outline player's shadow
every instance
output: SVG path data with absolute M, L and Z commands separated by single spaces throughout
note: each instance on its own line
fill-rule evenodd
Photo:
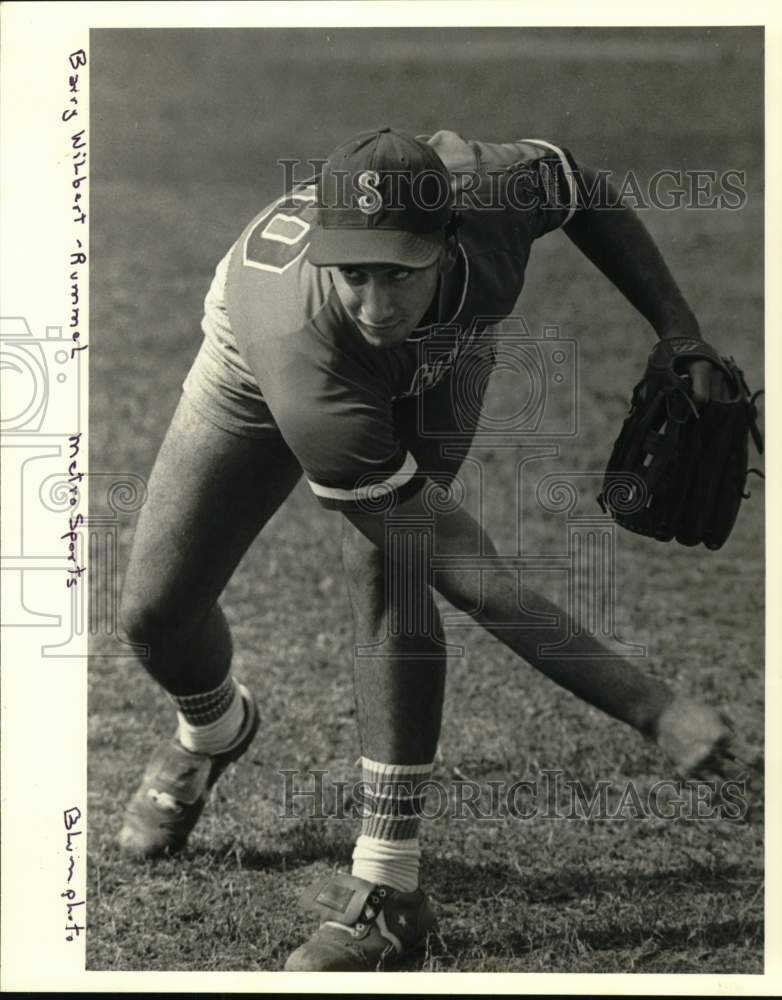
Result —
M 349 866 L 352 852 L 355 842 L 355 831 L 351 823 L 342 825 L 311 820 L 306 820 L 294 825 L 286 831 L 284 838 L 277 839 L 278 846 L 267 848 L 255 846 L 246 847 L 234 841 L 219 843 L 212 847 L 190 845 L 188 849 L 221 864 L 229 863 L 232 857 L 237 859 L 243 869 L 262 871 L 290 871 L 310 866 L 315 863 Z
M 533 871 L 522 873 L 501 863 L 471 864 L 451 857 L 444 859 L 429 857 L 426 862 L 427 887 L 442 902 L 457 901 L 466 902 L 486 900 L 496 896 L 511 897 L 526 903 L 564 903 L 595 894 L 596 890 L 630 896 L 650 886 L 665 884 L 667 898 L 679 895 L 691 895 L 696 889 L 702 893 L 725 888 L 728 883 L 743 882 L 755 878 L 762 880 L 762 871 L 737 865 L 725 865 L 717 869 L 694 862 L 687 867 L 643 873 L 618 867 L 612 872 L 601 870 L 598 876 L 581 867 L 566 867 Z
M 679 950 L 692 934 L 692 925 L 677 919 L 693 898 L 717 896 L 738 884 L 762 883 L 763 871 L 738 865 L 725 865 L 718 870 L 693 862 L 689 866 L 644 873 L 619 867 L 612 872 L 600 871 L 599 878 L 580 867 L 549 869 L 521 874 L 502 864 L 471 865 L 459 860 L 431 858 L 427 866 L 427 886 L 438 909 L 443 913 L 449 956 L 463 955 L 475 946 L 475 935 L 459 921 L 448 929 L 447 912 L 471 903 L 491 910 L 492 900 L 518 901 L 518 921 L 497 923 L 481 944 L 486 956 L 524 956 L 543 943 L 539 938 L 550 931 L 537 926 L 534 914 L 547 906 L 574 913 L 581 904 L 594 904 L 596 897 L 611 898 L 616 917 L 602 920 L 599 928 L 587 920 L 576 928 L 580 945 L 589 952 L 622 951 L 632 954 L 632 950 L 648 946 L 652 938 L 655 951 Z M 715 950 L 749 936 L 757 939 L 762 947 L 763 920 L 733 914 L 708 921 L 698 927 L 698 946 Z M 666 916 L 652 927 L 640 922 L 630 925 L 621 912 L 621 902 L 631 903 L 657 894 L 665 886 Z

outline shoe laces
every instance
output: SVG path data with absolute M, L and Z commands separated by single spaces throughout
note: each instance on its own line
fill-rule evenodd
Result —
M 374 923 L 382 908 L 383 902 L 387 895 L 387 890 L 381 886 L 377 886 L 370 894 L 359 916 L 359 918 L 350 930 L 351 934 L 356 937 L 363 933 L 370 924 Z

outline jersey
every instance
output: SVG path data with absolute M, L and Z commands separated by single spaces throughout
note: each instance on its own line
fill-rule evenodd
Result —
M 349 510 L 383 494 L 402 501 L 424 485 L 416 460 L 401 438 L 393 415 L 399 400 L 426 393 L 450 374 L 461 353 L 483 337 L 487 329 L 511 313 L 523 287 L 525 271 L 534 240 L 568 223 L 576 209 L 575 163 L 567 151 L 539 139 L 500 144 L 465 140 L 455 132 L 440 131 L 428 139 L 451 173 L 455 207 L 460 217 L 456 266 L 443 276 L 426 321 L 401 345 L 380 350 L 367 343 L 343 308 L 327 268 L 314 267 L 306 260 L 307 237 L 316 219 L 315 184 L 303 184 L 271 204 L 250 222 L 219 267 L 206 303 L 205 332 L 228 346 L 243 379 L 253 378 L 285 440 L 297 458 L 315 495 L 325 507 Z

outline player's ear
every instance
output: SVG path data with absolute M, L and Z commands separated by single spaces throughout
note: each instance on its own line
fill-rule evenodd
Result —
M 458 243 L 455 235 L 450 235 L 446 237 L 443 251 L 439 261 L 439 271 L 442 275 L 448 272 L 454 267 L 456 260 L 458 247 Z
M 458 243 L 457 234 L 460 223 L 460 218 L 459 213 L 454 211 L 446 227 L 445 234 L 445 244 L 443 254 L 441 255 L 439 269 L 441 273 L 446 273 L 452 269 L 455 265 L 458 248 Z

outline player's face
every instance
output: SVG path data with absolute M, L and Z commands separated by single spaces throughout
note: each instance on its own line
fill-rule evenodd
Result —
M 436 291 L 440 270 L 439 261 L 427 268 L 419 269 L 404 268 L 394 265 L 347 265 L 338 267 L 333 270 L 335 288 L 343 306 L 355 323 L 365 340 L 374 347 L 387 349 L 398 345 L 407 339 L 424 316 Z

